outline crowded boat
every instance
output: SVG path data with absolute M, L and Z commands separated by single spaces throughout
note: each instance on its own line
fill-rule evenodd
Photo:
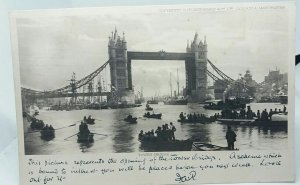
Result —
M 268 109 L 258 110 L 256 112 L 251 109 L 251 106 L 247 106 L 247 110 L 243 109 L 242 108 L 239 112 L 235 110 L 226 109 L 221 111 L 221 117 L 217 119 L 222 123 L 239 124 L 260 125 L 266 125 L 271 126 L 276 123 L 276 126 L 281 125 L 287 126 L 287 114 L 288 114 L 286 106 L 284 105 L 283 109 L 276 109 L 278 108 L 267 110 Z
M 216 113 L 214 116 L 209 117 L 204 114 L 198 114 L 200 113 L 196 114 L 196 113 L 191 114 L 187 114 L 185 117 L 185 115 L 182 111 L 179 116 L 178 122 L 185 123 L 210 123 L 216 121 L 216 120 L 218 116 Z
M 142 142 L 145 141 L 166 141 L 175 140 L 175 134 L 176 128 L 171 121 L 170 124 L 168 124 L 166 123 L 161 126 L 158 126 L 156 130 L 152 129 L 153 130 L 145 132 L 142 130 L 140 132 L 138 138 L 138 140 Z
M 52 140 L 55 136 L 55 130 L 52 126 L 51 124 L 49 127 L 47 123 L 46 125 L 41 131 L 41 139 L 48 141 Z
M 161 119 L 162 114 L 161 113 L 159 114 L 153 114 L 155 113 L 151 114 L 149 113 L 151 112 L 148 112 L 144 114 L 143 117 L 148 118 Z
M 191 150 L 193 141 L 189 139 L 185 140 L 177 140 L 175 137 L 176 128 L 171 121 L 170 124 L 163 124 L 162 126 L 158 126 L 156 130 L 152 129 L 151 131 L 143 132 L 145 131 L 141 130 L 138 136 L 138 139 L 141 143 L 141 149 L 142 147 L 144 151 L 154 151 L 152 150 L 159 151 L 189 151 Z

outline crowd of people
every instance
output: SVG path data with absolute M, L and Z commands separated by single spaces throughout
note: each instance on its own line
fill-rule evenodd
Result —
M 187 114 L 187 117 L 182 111 L 179 116 L 179 121 L 182 122 L 190 122 L 197 123 L 197 122 L 201 123 L 212 122 L 216 120 L 216 117 L 214 116 L 207 117 L 205 114 L 198 114 L 200 113 L 196 114 L 196 113 L 191 114 Z
M 152 129 L 153 130 L 144 133 L 143 130 L 141 130 L 138 136 L 138 139 L 141 141 L 168 141 L 175 140 L 175 136 L 176 128 L 173 124 L 171 121 L 169 126 L 167 123 L 161 126 L 158 126 L 156 130 Z
M 232 119 L 254 119 L 265 121 L 269 121 L 272 119 L 272 115 L 282 113 L 288 113 L 285 111 L 287 111 L 286 107 L 284 104 L 283 110 L 275 108 L 274 110 L 272 109 L 271 108 L 268 113 L 267 109 L 262 110 L 264 111 L 257 110 L 256 114 L 253 110 L 252 110 L 250 106 L 247 106 L 247 110 L 243 109 L 242 109 L 238 112 L 235 110 L 226 109 L 221 111 L 221 118 Z M 218 118 L 218 115 L 217 116 Z

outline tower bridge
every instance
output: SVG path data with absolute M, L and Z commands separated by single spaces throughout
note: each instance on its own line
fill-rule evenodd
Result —
M 79 80 L 72 79 L 70 84 L 58 89 L 50 91 L 35 91 L 30 89 L 22 88 L 22 100 L 30 99 L 29 103 L 40 98 L 74 97 L 85 96 L 106 96 L 108 101 L 112 101 L 116 102 L 121 101 L 130 104 L 134 104 L 134 96 L 132 80 L 133 78 L 131 70 L 133 60 L 181 60 L 185 63 L 186 79 L 186 98 L 188 98 L 189 102 L 198 102 L 205 101 L 208 88 L 207 81 L 208 76 L 215 80 L 220 80 L 225 84 L 234 83 L 233 79 L 229 77 L 215 66 L 207 57 L 207 44 L 205 36 L 203 40 L 199 40 L 197 32 L 195 35 L 191 43 L 187 42 L 186 51 L 184 52 L 166 52 L 162 50 L 157 52 L 137 51 L 127 51 L 127 42 L 124 33 L 122 39 L 118 34 L 117 29 L 109 35 L 108 48 L 108 53 L 109 59 L 100 67 L 90 74 Z M 93 88 L 92 85 L 95 78 L 109 65 L 110 67 L 110 90 L 103 91 L 101 84 L 96 92 L 92 92 Z M 207 70 L 207 64 L 210 64 L 220 77 L 219 77 Z M 82 87 L 84 90 L 86 85 L 90 92 L 78 92 L 77 90 Z

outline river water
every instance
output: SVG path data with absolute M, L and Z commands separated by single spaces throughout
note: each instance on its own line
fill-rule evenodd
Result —
M 45 124 L 51 124 L 55 129 L 63 127 L 67 128 L 56 130 L 54 139 L 50 141 L 44 141 L 40 139 L 40 132 L 32 132 L 28 122 L 24 120 L 25 153 L 29 155 L 77 154 L 80 153 L 113 153 L 144 152 L 140 147 L 140 143 L 137 138 L 140 130 L 147 131 L 154 129 L 163 124 L 172 122 L 177 130 L 175 134 L 176 139 L 187 139 L 193 136 L 197 136 L 203 142 L 225 147 L 227 143 L 225 138 L 227 126 L 216 122 L 209 124 L 182 124 L 177 122 L 178 117 L 180 112 L 189 113 L 203 113 L 207 115 L 212 115 L 221 111 L 204 110 L 201 104 L 178 105 L 166 105 L 160 103 L 157 105 L 151 105 L 154 109 L 156 113 L 162 113 L 162 119 L 146 119 L 141 116 L 145 113 L 145 105 L 135 108 L 117 109 L 95 110 L 52 111 L 41 110 L 37 118 L 43 120 Z M 237 140 L 234 146 L 240 150 L 265 150 L 282 149 L 287 148 L 288 140 L 287 130 L 283 129 L 266 129 L 257 127 L 241 126 L 232 126 L 237 135 Z M 83 144 L 77 143 L 77 137 L 75 136 L 65 140 L 68 137 L 78 132 L 79 122 L 83 117 L 90 115 L 97 120 L 95 125 L 89 125 L 90 131 L 100 135 L 94 135 L 95 143 L 87 144 Z M 251 107 L 254 111 L 273 108 L 283 109 L 283 105 L 274 103 L 251 103 Z M 129 114 L 138 117 L 138 124 L 128 124 L 122 120 Z M 69 126 L 75 123 L 75 126 Z

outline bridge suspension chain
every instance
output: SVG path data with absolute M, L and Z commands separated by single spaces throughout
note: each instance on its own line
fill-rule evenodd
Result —
M 224 73 L 219 69 L 208 59 L 207 60 L 208 62 L 215 71 L 225 80 L 231 82 L 233 82 L 236 81 Z
M 215 81 L 220 80 L 218 81 L 224 84 L 227 85 L 230 84 L 226 81 L 225 81 L 222 79 L 218 77 L 208 70 L 207 71 L 207 75 Z
M 222 79 L 219 78 L 215 76 L 215 75 L 208 71 L 209 72 L 207 72 L 210 77 L 214 80 L 216 80 L 213 78 L 217 78 L 219 80 L 228 82 L 226 83 L 229 84 L 238 84 L 244 86 L 246 88 L 252 88 L 255 86 L 247 85 L 245 84 L 237 81 L 233 79 L 227 75 L 219 69 L 208 59 L 207 60 L 209 64 L 210 64 L 214 71 L 215 71 L 220 75 Z
M 73 85 L 71 84 L 61 88 L 50 91 L 40 92 L 43 93 L 57 93 L 68 92 L 72 90 L 72 86 L 75 86 L 76 88 L 77 89 L 83 86 L 88 84 L 91 81 L 106 67 L 109 62 L 109 60 L 106 62 L 100 67 L 90 74 L 86 76 L 80 80 L 76 81 Z

